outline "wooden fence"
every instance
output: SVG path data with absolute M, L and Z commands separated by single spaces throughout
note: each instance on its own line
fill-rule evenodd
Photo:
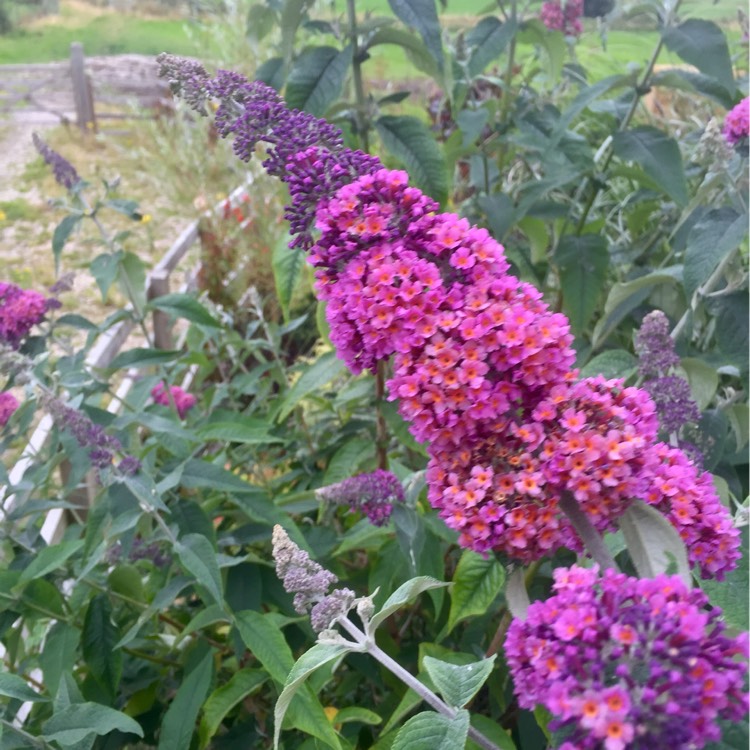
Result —
M 148 300 L 170 293 L 170 277 L 193 245 L 199 240 L 199 219 L 186 226 L 167 252 L 148 275 L 146 281 L 146 293 Z M 85 366 L 92 370 L 108 367 L 128 339 L 137 324 L 129 318 L 121 321 L 100 335 L 87 355 Z M 20 486 L 25 474 L 33 465 L 44 449 L 53 429 L 53 419 L 48 415 L 44 415 L 8 476 L 10 487 Z M 54 544 L 60 541 L 69 519 L 66 509 L 55 508 L 48 512 L 40 532 L 47 544 Z M 150 336 L 157 348 L 171 348 L 173 333 L 169 316 L 156 310 L 150 319 Z M 115 396 L 108 406 L 108 412 L 117 413 L 138 375 L 138 370 L 130 370 L 120 383 Z M 0 485 L 0 503 L 4 520 L 28 498 L 22 490 L 2 499 L 5 489 Z M 90 476 L 86 482 L 77 492 L 75 500 L 84 509 L 89 505 L 95 491 L 95 484 Z M 245 183 L 233 191 L 228 199 L 231 207 L 238 206 L 247 188 Z M 199 270 L 198 266 L 188 276 L 188 280 L 179 291 L 185 291 L 194 286 Z M 226 210 L 227 199 L 215 206 L 209 215 L 220 216 Z M 191 370 L 182 384 L 184 388 L 188 387 L 194 375 Z
M 158 77 L 158 68 L 155 58 L 138 55 L 123 55 L 85 58 L 82 44 L 76 42 L 71 45 L 69 61 L 51 63 L 0 66 L 0 114 L 22 117 L 26 121 L 37 119 L 56 120 L 62 123 L 74 122 L 83 130 L 96 130 L 101 120 L 130 119 L 145 116 L 132 105 L 141 110 L 167 106 L 171 99 L 168 85 Z

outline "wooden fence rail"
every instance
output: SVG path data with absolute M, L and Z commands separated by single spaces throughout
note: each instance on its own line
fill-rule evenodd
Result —
M 152 110 L 170 105 L 171 97 L 168 85 L 158 77 L 158 68 L 155 58 L 138 55 L 123 55 L 85 58 L 82 43 L 74 42 L 71 46 L 69 60 L 55 63 L 0 65 L 0 114 L 13 115 L 53 117 L 64 123 L 74 122 L 84 131 L 96 129 L 98 120 L 127 119 L 142 117 L 133 106 Z

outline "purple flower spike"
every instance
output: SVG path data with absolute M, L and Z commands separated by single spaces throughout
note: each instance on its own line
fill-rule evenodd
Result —
M 75 168 L 63 157 L 46 144 L 35 132 L 32 136 L 34 146 L 47 164 L 52 167 L 55 179 L 59 184 L 69 190 L 73 189 L 81 180 Z
M 661 575 L 654 579 L 631 578 L 608 569 L 600 578 L 597 569 L 575 567 L 555 570 L 554 596 L 531 604 L 525 621 L 513 620 L 504 646 L 521 707 L 532 709 L 543 704 L 555 717 L 548 727 L 567 739 L 559 750 L 624 750 L 628 748 L 700 748 L 721 738 L 717 720 L 742 721 L 747 713 L 747 695 L 744 691 L 744 676 L 747 670 L 748 635 L 728 636 L 718 608 L 709 608 L 707 596 L 698 589 L 688 590 L 678 576 Z
M 328 502 L 339 505 L 348 505 L 352 511 L 362 511 L 375 526 L 382 526 L 387 522 L 392 512 L 394 503 L 404 501 L 404 493 L 402 485 L 395 475 L 385 470 L 377 470 L 376 472 L 355 476 L 333 485 L 317 490 L 318 496 Z

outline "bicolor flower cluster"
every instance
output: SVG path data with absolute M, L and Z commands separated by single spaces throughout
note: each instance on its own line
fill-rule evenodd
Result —
M 559 750 L 623 750 L 628 747 L 649 748 L 698 748 L 721 738 L 717 720 L 741 721 L 746 714 L 748 697 L 744 690 L 748 644 L 747 634 L 735 637 L 728 636 L 718 608 L 709 609 L 706 595 L 698 589 L 688 590 L 679 577 L 662 575 L 654 579 L 637 579 L 608 570 L 600 577 L 597 568 L 587 569 L 575 566 L 555 570 L 554 596 L 530 605 L 525 622 L 515 618 L 508 631 L 505 650 L 521 707 L 531 709 L 541 704 L 555 716 L 549 728 L 565 740 Z
M 318 294 L 324 301 L 336 351 L 353 371 L 374 370 L 380 362 L 393 358 L 393 375 L 387 386 L 416 439 L 429 443 L 428 487 L 430 501 L 448 525 L 459 531 L 461 544 L 481 552 L 494 550 L 525 562 L 541 558 L 564 546 L 579 550 L 579 539 L 557 505 L 563 494 L 572 495 L 597 529 L 609 530 L 634 498 L 642 498 L 667 515 L 689 545 L 690 560 L 707 576 L 733 568 L 738 557 L 738 533 L 712 487 L 680 451 L 658 442 L 656 407 L 646 391 L 599 378 L 577 381 L 568 319 L 549 310 L 537 289 L 509 275 L 503 249 L 486 231 L 451 213 L 439 213 L 437 204 L 408 183 L 407 173 L 383 169 L 376 159 L 342 148 L 340 134 L 324 121 L 286 110 L 276 93 L 228 73 L 211 80 L 188 63 L 182 71 L 173 57 L 162 61 L 170 78 L 192 99 L 213 96 L 221 100 L 217 115 L 222 134 L 235 136 L 234 150 L 245 159 L 258 142 L 267 144 L 267 168 L 289 184 L 293 202 L 287 211 L 297 246 L 310 247 Z M 311 210 L 319 237 L 313 245 Z
M 568 0 L 563 4 L 558 0 L 550 0 L 542 5 L 540 19 L 548 29 L 561 31 L 567 36 L 579 36 L 583 30 L 581 19 L 584 12 L 584 0 Z
M 22 341 L 28 334 L 33 326 L 41 322 L 50 306 L 50 301 L 40 293 L 32 290 L 25 290 L 13 284 L 0 281 L 0 344 L 5 344 L 14 349 L 18 349 Z
M 13 394 L 8 391 L 0 392 L 0 428 L 5 426 L 14 412 L 18 409 L 19 403 Z
M 170 407 L 174 406 L 180 419 L 184 419 L 188 411 L 194 407 L 197 401 L 195 396 L 184 391 L 181 387 L 172 385 L 167 387 L 164 383 L 159 383 L 151 390 L 151 395 L 155 403 L 164 406 Z
M 390 472 L 382 470 L 347 478 L 341 482 L 318 489 L 315 494 L 323 501 L 337 505 L 347 505 L 352 511 L 363 512 L 373 525 L 382 526 L 388 521 L 393 511 L 394 504 L 404 502 L 404 492 L 403 487 L 397 477 Z
M 742 101 L 729 111 L 725 118 L 723 130 L 723 133 L 728 143 L 734 146 L 746 143 L 750 132 L 750 97 L 746 97 Z

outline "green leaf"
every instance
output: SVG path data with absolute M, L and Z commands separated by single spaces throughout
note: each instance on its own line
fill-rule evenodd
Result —
M 406 54 L 410 62 L 419 70 L 429 76 L 437 77 L 438 73 L 436 62 L 421 39 L 413 34 L 402 29 L 386 27 L 379 29 L 372 35 L 367 44 L 367 49 L 382 44 L 392 44 L 400 47 Z
M 409 116 L 380 116 L 375 123 L 375 127 L 387 150 L 402 162 L 418 187 L 439 202 L 445 202 L 448 194 L 447 169 L 444 156 L 433 135 L 426 125 L 419 119 Z
M 106 300 L 108 292 L 114 282 L 118 278 L 120 260 L 123 254 L 121 250 L 114 253 L 103 253 L 96 257 L 89 265 L 89 270 L 94 277 L 103 299 Z
M 655 287 L 665 284 L 674 286 L 681 280 L 682 266 L 675 266 L 668 269 L 653 272 L 628 282 L 614 284 L 611 288 L 604 306 L 603 314 L 595 327 L 592 338 L 592 347 L 595 349 L 605 342 L 610 334 L 623 318 L 651 295 Z
M 449 633 L 460 620 L 473 615 L 484 614 L 502 589 L 505 582 L 505 571 L 503 566 L 492 557 L 486 558 L 470 550 L 465 550 L 460 559 L 453 577 L 453 586 L 451 590 L 451 605 L 447 627 Z
M 737 632 L 745 632 L 750 628 L 748 614 L 750 607 L 750 568 L 748 564 L 750 557 L 748 553 L 750 532 L 750 527 L 745 526 L 740 529 L 740 548 L 742 556 L 735 569 L 726 573 L 723 581 L 709 580 L 700 580 L 700 586 L 707 594 L 712 605 L 720 607 L 723 613 L 723 618 L 729 626 Z
M 700 218 L 689 232 L 684 258 L 684 283 L 689 300 L 698 288 L 706 281 L 725 257 L 739 247 L 748 232 L 748 215 L 738 213 L 730 207 L 721 207 L 710 211 Z
M 137 568 L 133 565 L 127 564 L 118 564 L 110 573 L 107 578 L 107 582 L 112 591 L 118 594 L 126 596 L 136 601 L 140 602 L 144 601 L 144 590 L 141 575 Z
M 85 615 L 81 639 L 83 657 L 90 670 L 92 676 L 111 702 L 116 694 L 122 673 L 122 652 L 117 646 L 119 638 L 118 628 L 112 621 L 112 610 L 108 595 L 99 594 L 91 599 Z
M 49 699 L 40 695 L 28 685 L 24 679 L 14 674 L 5 672 L 0 672 L 0 695 L 24 701 L 41 702 L 49 701 Z
M 163 295 L 152 300 L 149 304 L 148 308 L 161 310 L 177 318 L 183 318 L 191 322 L 211 328 L 221 328 L 222 324 L 213 316 L 203 304 L 193 297 L 184 294 L 176 293 Z
M 489 718 L 480 714 L 475 713 L 471 715 L 471 726 L 479 731 L 486 737 L 497 745 L 500 750 L 516 750 L 516 746 L 508 731 L 504 729 Z M 469 737 L 466 747 L 467 750 L 481 750 L 480 746 Z
M 329 462 L 323 478 L 323 484 L 328 485 L 336 483 L 356 474 L 359 467 L 366 459 L 372 457 L 374 453 L 374 447 L 372 439 L 360 438 L 354 438 L 349 440 L 336 451 Z
M 382 723 L 383 718 L 373 711 L 360 707 L 355 706 L 345 708 L 337 712 L 334 720 L 336 725 L 348 723 L 361 723 L 374 726 Z
M 200 742 L 199 748 L 207 747 L 210 739 L 214 737 L 225 717 L 238 703 L 254 693 L 267 681 L 268 677 L 264 671 L 256 669 L 243 669 L 234 673 L 227 683 L 219 687 L 209 696 L 204 705 L 199 732 Z
M 439 693 L 450 706 L 457 708 L 465 706 L 476 694 L 488 678 L 494 666 L 495 656 L 469 664 L 463 665 L 452 664 L 426 655 L 423 660 L 423 665 Z
M 215 550 L 207 538 L 200 534 L 189 534 L 177 541 L 174 547 L 175 551 L 186 570 L 194 575 L 199 584 L 205 588 L 217 604 L 221 604 L 223 600 L 221 575 L 217 564 Z
M 429 590 L 448 586 L 448 583 L 439 581 L 429 576 L 420 576 L 411 579 L 403 584 L 389 597 L 378 612 L 373 615 L 368 626 L 368 633 L 374 633 L 375 629 L 388 617 L 423 592 Z
M 297 31 L 306 14 L 307 10 L 312 4 L 312 0 L 283 0 L 280 25 L 282 37 L 281 44 L 281 50 L 285 60 L 290 60 L 294 50 L 294 42 Z
M 323 386 L 330 382 L 345 370 L 345 364 L 337 356 L 335 352 L 329 352 L 324 354 L 301 375 L 283 399 L 276 417 L 276 421 L 283 422 L 300 402 L 308 395 L 321 390 Z
M 51 695 L 56 695 L 63 673 L 72 673 L 76 659 L 78 646 L 81 638 L 81 632 L 67 623 L 58 621 L 50 629 L 45 636 L 44 647 L 39 656 L 39 661 L 44 677 L 44 685 Z
M 74 540 L 76 541 L 65 542 L 41 549 L 34 558 L 22 572 L 17 585 L 21 585 L 31 580 L 42 577 L 47 574 L 62 567 L 66 561 L 82 548 L 85 540 Z
M 527 611 L 530 605 L 530 601 L 525 582 L 525 570 L 521 567 L 516 567 L 508 577 L 505 592 L 506 601 L 508 605 L 508 609 L 514 618 L 525 620 L 527 615 Z
M 749 300 L 747 290 L 738 290 L 711 300 L 710 309 L 712 313 L 716 315 L 716 341 L 721 352 L 743 373 L 747 373 L 748 363 L 747 351 L 748 353 L 749 323 L 750 315 L 748 310 Z
M 720 719 L 715 722 L 721 730 L 721 741 L 709 743 L 704 746 L 704 750 L 746 750 L 750 745 L 750 728 L 748 722 L 724 719 Z
M 694 71 L 675 69 L 668 69 L 656 73 L 652 76 L 651 83 L 652 87 L 666 87 L 689 92 L 701 94 L 711 99 L 726 109 L 731 109 L 734 103 L 734 95 L 714 78 Z
M 701 412 L 707 408 L 713 399 L 719 384 L 719 376 L 715 368 L 702 360 L 694 358 L 685 358 L 681 360 L 680 366 L 685 372 L 690 385 L 691 393 Z
M 294 664 L 292 652 L 273 618 L 251 610 L 244 610 L 235 614 L 235 624 L 244 643 L 259 661 L 275 682 L 283 686 Z M 318 699 L 308 686 L 304 686 L 297 693 L 287 711 L 287 719 L 299 729 L 316 737 L 332 747 L 340 749 L 340 743 Z
M 328 109 L 339 97 L 352 60 L 352 46 L 348 45 L 340 51 L 330 46 L 311 47 L 304 50 L 296 60 L 290 72 L 286 85 L 285 98 L 289 107 L 307 111 L 321 118 Z
M 282 310 L 284 320 L 288 322 L 292 299 L 302 277 L 306 254 L 304 248 L 299 247 L 291 250 L 288 245 L 289 238 L 286 234 L 273 248 L 272 257 L 272 267 L 277 297 Z
M 676 572 L 689 588 L 692 584 L 692 580 L 685 545 L 674 526 L 659 511 L 639 500 L 635 500 L 618 522 L 626 542 L 628 551 L 634 566 L 639 575 L 644 578 L 652 578 L 669 571 L 676 565 Z
M 63 218 L 55 228 L 52 239 L 52 248 L 55 266 L 55 274 L 59 275 L 59 264 L 62 251 L 69 238 L 82 219 L 82 215 L 72 214 Z
M 118 270 L 118 282 L 124 296 L 135 306 L 136 310 L 143 311 L 147 304 L 146 293 L 146 266 L 143 260 L 133 252 L 126 251 L 120 255 Z
M 462 710 L 457 712 L 455 717 L 451 719 L 444 715 L 429 711 L 420 713 L 410 719 L 404 725 L 399 732 L 392 746 L 392 750 L 457 750 L 465 747 L 469 726 L 469 712 Z
M 608 379 L 622 378 L 626 379 L 632 375 L 637 369 L 638 361 L 633 355 L 624 350 L 607 350 L 597 355 L 588 362 L 580 371 L 580 378 L 587 378 L 602 375 Z
M 252 610 L 243 610 L 235 614 L 235 624 L 243 641 L 248 648 L 261 663 L 271 677 L 279 684 L 283 684 L 294 664 L 292 653 L 282 633 L 271 618 Z
M 277 701 L 274 712 L 274 749 L 278 748 L 282 723 L 288 707 L 292 699 L 307 678 L 317 669 L 334 660 L 338 660 L 353 649 L 343 644 L 317 643 L 299 658 L 287 676 L 283 690 Z
M 286 65 L 283 57 L 274 57 L 267 60 L 256 69 L 255 74 L 255 80 L 260 81 L 273 88 L 278 92 L 283 88 L 286 78 Z
M 141 221 L 142 216 L 138 211 L 138 202 L 133 200 L 116 198 L 107 200 L 103 203 L 108 207 L 134 220 Z
M 256 3 L 250 7 L 247 14 L 246 27 L 246 35 L 251 39 L 257 43 L 261 41 L 272 31 L 276 24 L 277 19 L 276 14 L 270 7 L 264 4 Z
M 688 201 L 687 185 L 679 146 L 675 140 L 662 131 L 650 126 L 641 126 L 615 133 L 612 143 L 614 155 L 624 160 L 636 162 L 679 206 L 685 206 Z
M 182 352 L 178 350 L 163 350 L 148 348 L 135 348 L 118 354 L 109 366 L 112 370 L 134 367 L 144 367 L 167 363 L 173 361 L 181 356 Z
M 417 31 L 423 39 L 426 47 L 437 64 L 438 70 L 442 71 L 444 64 L 444 57 L 442 43 L 442 34 L 435 4 L 435 0 L 388 0 L 390 6 L 395 15 L 407 26 Z
M 665 45 L 687 63 L 693 65 L 706 75 L 715 79 L 730 92 L 736 91 L 731 59 L 725 35 L 715 23 L 701 19 L 689 19 L 678 26 L 668 28 L 662 33 Z
M 198 663 L 183 680 L 162 720 L 159 736 L 158 750 L 189 750 L 200 708 L 208 693 L 211 683 L 213 672 L 213 651 L 207 647 L 202 658 Z
M 198 612 L 190 621 L 187 625 L 179 634 L 174 644 L 176 644 L 188 635 L 218 622 L 226 623 L 230 622 L 229 616 L 223 608 L 218 605 L 211 605 L 208 607 Z
M 586 234 L 582 236 L 566 235 L 560 241 L 554 258 L 559 268 L 563 297 L 563 310 L 569 317 L 573 332 L 577 337 L 582 334 L 596 309 L 606 277 L 609 264 L 607 239 L 602 235 Z
M 501 55 L 515 34 L 518 28 L 517 22 L 511 19 L 502 24 L 495 16 L 488 16 L 480 20 L 466 35 L 465 42 L 471 50 L 469 60 L 467 65 L 469 76 L 474 78 L 483 72 L 489 63 Z
M 141 726 L 132 718 L 121 712 L 98 703 L 86 702 L 73 704 L 56 712 L 42 727 L 43 734 L 42 738 L 48 742 L 58 742 L 61 747 L 70 747 L 75 743 L 82 741 L 91 734 L 100 735 L 106 735 L 114 731 L 137 735 L 141 739 L 144 735 Z
M 286 441 L 282 438 L 268 434 L 269 425 L 261 420 L 253 420 L 241 417 L 235 422 L 222 421 L 209 423 L 197 429 L 196 433 L 202 441 L 212 441 L 216 440 L 231 443 L 262 445 L 273 443 L 282 443 Z
M 177 597 L 187 586 L 192 585 L 193 581 L 185 576 L 181 576 L 171 579 L 166 586 L 158 592 L 147 609 L 143 611 L 136 622 L 119 641 L 113 647 L 118 649 L 123 647 L 132 641 L 137 635 L 144 623 L 166 608 L 172 605 Z

